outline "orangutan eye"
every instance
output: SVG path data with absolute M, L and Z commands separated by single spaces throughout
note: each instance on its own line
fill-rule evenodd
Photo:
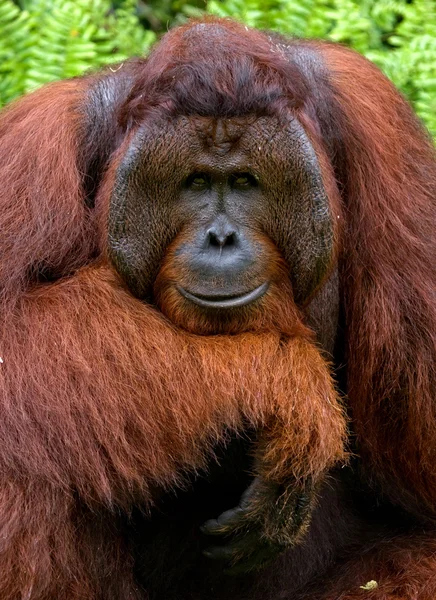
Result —
M 201 188 L 208 187 L 210 182 L 210 178 L 206 174 L 202 173 L 194 173 L 188 178 L 187 182 L 187 186 L 190 187 L 197 188 Z
M 254 187 L 258 184 L 256 180 L 250 173 L 242 173 L 233 175 L 232 180 L 232 187 L 243 188 Z

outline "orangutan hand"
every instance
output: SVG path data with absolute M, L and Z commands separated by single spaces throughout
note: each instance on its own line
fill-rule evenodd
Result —
M 316 497 L 314 486 L 310 482 L 281 485 L 266 481 L 257 476 L 242 496 L 238 506 L 223 513 L 216 519 L 208 520 L 202 527 L 202 532 L 208 535 L 226 538 L 224 545 L 213 546 L 204 551 L 205 555 L 214 560 L 220 560 L 229 564 L 226 572 L 237 575 L 260 569 L 274 560 L 280 553 L 301 540 L 308 526 Z

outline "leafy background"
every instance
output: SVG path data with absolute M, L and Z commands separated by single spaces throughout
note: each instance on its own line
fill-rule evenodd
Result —
M 145 55 L 156 38 L 170 27 L 192 17 L 208 13 L 236 18 L 251 26 L 279 31 L 290 35 L 331 39 L 349 45 L 375 62 L 393 81 L 409 99 L 432 134 L 436 138 L 436 0 L 187 0 L 138 0 L 0 0 L 0 106 L 25 93 L 49 81 L 81 74 L 88 69 L 123 60 L 132 55 Z

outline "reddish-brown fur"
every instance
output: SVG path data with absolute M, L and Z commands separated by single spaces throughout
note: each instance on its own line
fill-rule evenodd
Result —
M 327 45 L 322 51 L 337 89 L 334 97 L 342 112 L 344 141 L 348 159 L 343 166 L 348 172 L 346 191 L 351 234 L 346 239 L 346 310 L 348 315 L 349 373 L 348 393 L 352 402 L 353 416 L 362 454 L 386 491 L 410 508 L 416 498 L 418 511 L 436 511 L 436 430 L 436 402 L 436 336 L 435 155 L 430 140 L 425 138 L 408 106 L 391 85 L 381 85 L 380 75 L 375 67 L 367 65 L 364 73 L 352 52 Z M 359 346 L 359 354 L 352 350 Z
M 284 118 L 291 112 L 302 122 L 316 149 L 330 190 L 334 170 L 342 200 L 339 208 L 332 188 L 332 214 L 344 220 L 337 248 L 346 331 L 347 397 L 364 479 L 374 491 L 426 522 L 430 531 L 403 533 L 401 518 L 392 529 L 363 525 L 364 534 L 347 531 L 355 546 L 316 587 L 306 588 L 313 574 L 295 592 L 293 577 L 271 575 L 270 593 L 258 581 L 246 597 L 396 600 L 431 600 L 436 597 L 434 521 L 436 506 L 436 292 L 436 172 L 434 151 L 405 101 L 377 69 L 355 53 L 331 44 L 273 39 L 227 21 L 207 21 L 228 31 L 224 44 L 204 44 L 209 70 L 218 75 L 219 87 L 194 88 L 194 72 L 206 74 L 198 47 L 193 49 L 182 35 L 193 25 L 171 31 L 149 60 L 131 63 L 118 77 L 135 78 L 128 98 L 117 99 L 120 121 L 87 139 L 84 114 L 89 90 L 105 75 L 52 84 L 8 108 L 0 119 L 0 287 L 2 336 L 0 350 L 0 595 L 3 600 L 53 600 L 64 597 L 91 600 L 146 599 L 135 579 L 133 550 L 120 523 L 138 505 L 151 507 L 155 488 L 183 486 L 185 474 L 204 468 L 216 442 L 250 424 L 264 431 L 263 476 L 278 481 L 291 477 L 320 479 L 343 455 L 344 420 L 326 365 L 296 310 L 280 261 L 276 260 L 277 287 L 265 305 L 268 310 L 219 336 L 199 336 L 176 327 L 167 319 L 207 334 L 207 323 L 196 322 L 163 294 L 160 307 L 167 316 L 131 296 L 108 263 L 102 233 L 114 168 L 108 170 L 96 200 L 97 211 L 86 205 L 82 171 L 101 135 L 102 157 L 115 150 L 125 126 L 133 130 L 152 111 L 174 115 L 183 109 L 205 116 L 226 112 L 225 100 L 238 116 L 269 112 Z M 279 563 L 281 573 L 304 572 L 304 545 Z M 345 529 L 347 510 L 332 527 L 321 497 L 316 527 Z M 238 89 L 237 59 L 242 55 L 255 61 L 247 60 L 248 83 Z M 312 79 L 293 57 L 299 53 L 311 56 L 317 77 Z M 171 250 L 160 274 L 162 281 L 172 276 Z M 372 578 L 379 583 L 375 592 L 359 589 Z M 319 552 L 316 538 L 306 549 L 309 557 Z M 179 88 L 174 92 L 168 84 L 176 74 Z
M 342 455 L 343 421 L 327 371 L 317 350 L 306 342 L 303 328 L 285 344 L 279 332 L 213 338 L 187 335 L 168 324 L 158 311 L 139 302 L 123 290 L 111 270 L 97 265 L 78 272 L 75 277 L 50 286 L 42 286 L 22 297 L 7 324 L 8 336 L 3 341 L 2 383 L 2 471 L 9 473 L 3 485 L 4 502 L 15 507 L 2 512 L 2 529 L 8 542 L 2 556 L 1 584 L 2 598 L 14 598 L 33 585 L 33 598 L 76 597 L 70 588 L 72 573 L 57 561 L 64 560 L 85 585 L 90 576 L 74 564 L 80 548 L 80 522 L 76 524 L 74 492 L 87 507 L 131 511 L 136 502 L 151 503 L 150 486 L 172 487 L 183 484 L 182 474 L 205 466 L 206 452 L 216 440 L 223 440 L 227 430 L 240 430 L 243 424 L 265 425 L 269 438 L 266 478 L 279 482 L 286 476 L 317 478 Z M 64 547 L 66 537 L 71 540 L 72 548 Z M 324 426 L 329 428 L 330 436 L 323 436 Z M 67 525 L 78 530 L 66 533 Z M 89 597 L 99 597 L 94 589 Z

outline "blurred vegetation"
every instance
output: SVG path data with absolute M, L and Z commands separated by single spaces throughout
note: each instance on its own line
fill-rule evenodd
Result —
M 172 26 L 192 16 L 200 16 L 206 12 L 239 19 L 251 26 L 279 31 L 290 35 L 325 38 L 347 44 L 365 55 L 379 65 L 410 100 L 432 134 L 436 137 L 436 0 L 148 0 L 0 0 L 0 105 L 49 81 L 81 74 L 87 69 L 122 60 L 131 55 L 144 55 L 158 36 Z

